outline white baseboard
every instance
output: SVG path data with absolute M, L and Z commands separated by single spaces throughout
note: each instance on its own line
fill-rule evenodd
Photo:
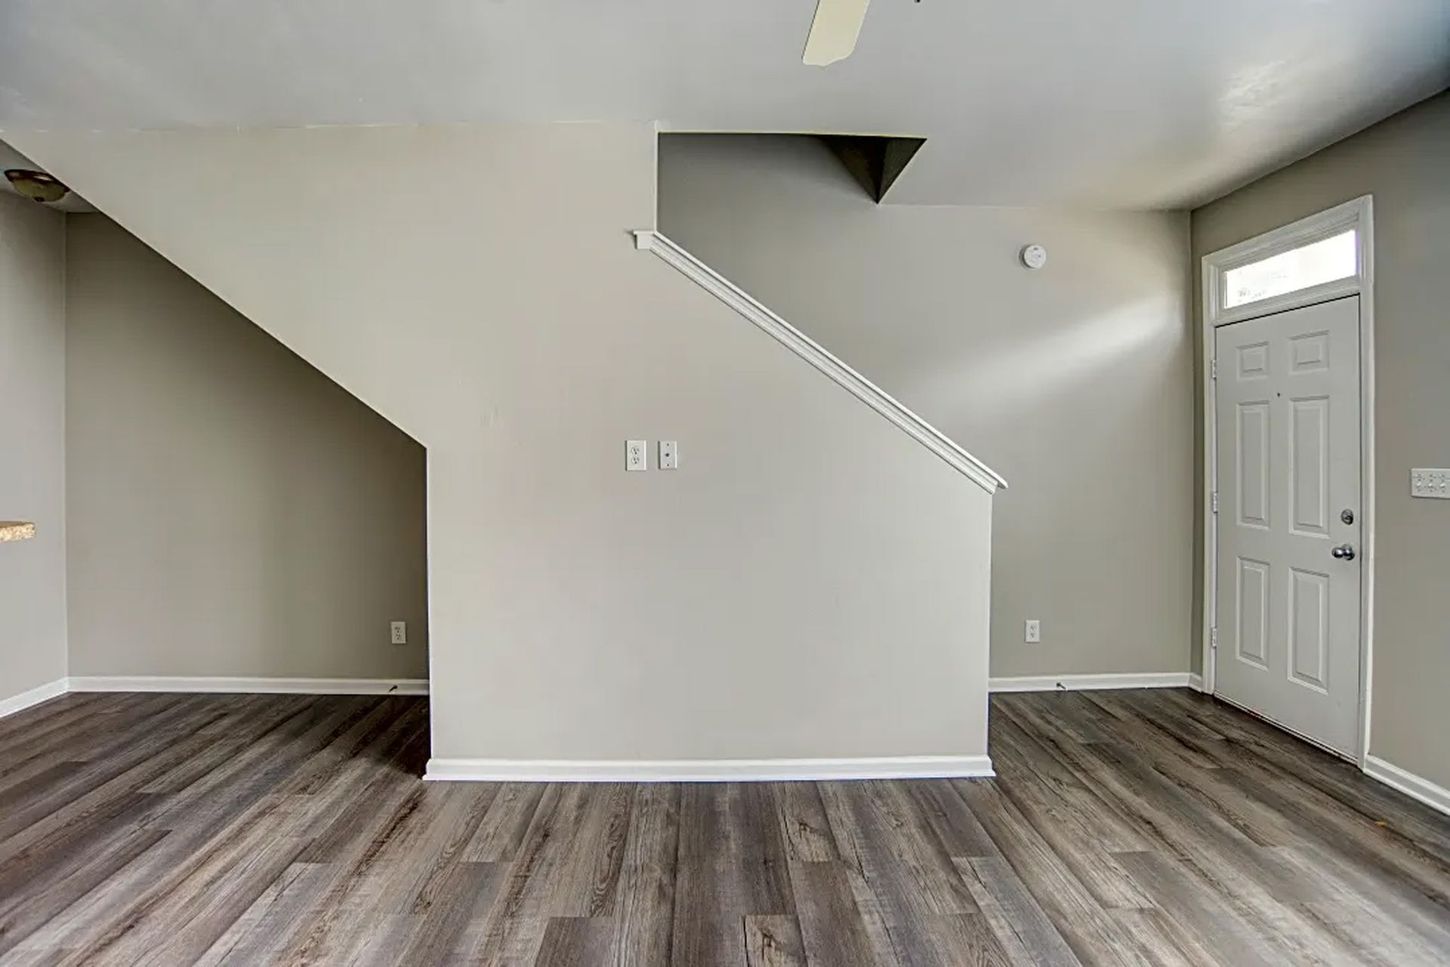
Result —
M 1188 683 L 1187 687 L 1198 692 L 1204 692 L 1203 678 L 1199 673 L 1190 673 L 1188 677 Z
M 1450 815 L 1450 790 L 1370 754 L 1365 760 L 1363 768 L 1365 774 L 1443 813 Z
M 68 678 L 68 690 L 82 692 L 115 692 L 120 691 L 214 693 L 275 693 L 373 695 L 379 694 L 428 695 L 428 679 L 279 678 L 263 677 L 181 677 L 159 676 L 80 676 Z
M 67 679 L 61 678 L 34 688 L 6 699 L 0 699 L 0 719 L 64 694 L 68 691 Z
M 989 679 L 989 692 L 1029 692 L 1038 691 L 1190 687 L 1197 687 L 1201 690 L 1201 681 L 1195 686 L 1193 680 L 1199 677 L 1186 672 L 1169 673 L 1077 674 L 1051 676 L 994 677 Z
M 924 756 L 823 759 L 697 760 L 533 760 L 430 758 L 424 779 L 436 781 L 545 782 L 630 782 L 817 781 L 871 779 L 975 778 L 995 776 L 989 756 Z

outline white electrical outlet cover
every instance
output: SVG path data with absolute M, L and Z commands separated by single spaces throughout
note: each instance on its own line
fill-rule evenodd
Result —
M 1411 497 L 1450 499 L 1450 468 L 1416 468 L 1411 470 Z
M 398 645 L 402 645 L 407 643 L 406 621 L 394 621 L 390 623 L 390 639 L 392 644 Z
M 628 440 L 626 452 L 626 471 L 644 471 L 648 469 L 648 440 Z

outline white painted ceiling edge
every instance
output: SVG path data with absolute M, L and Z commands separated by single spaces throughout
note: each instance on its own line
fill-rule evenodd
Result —
M 1450 4 L 1442 0 L 1154 0 L 1037 0 L 1026 4 L 983 0 L 874 0 L 852 55 L 826 68 L 805 66 L 800 59 L 817 0 L 738 0 L 710 3 L 669 0 L 441 0 L 414 6 L 391 0 L 302 4 L 281 0 L 207 5 L 180 16 L 172 0 L 10 4 L 0 20 L 0 128 L 132 129 L 529 121 L 660 121 L 661 130 L 901 134 L 930 139 L 892 190 L 892 203 L 1192 208 L 1450 86 Z

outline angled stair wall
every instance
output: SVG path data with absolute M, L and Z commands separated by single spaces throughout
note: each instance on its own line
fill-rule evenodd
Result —
M 133 233 L 428 447 L 432 740 L 439 777 L 639 778 L 880 774 L 979 774 L 990 768 L 985 756 L 991 496 L 998 479 L 940 435 L 859 384 L 819 346 L 781 351 L 782 332 L 744 324 L 735 307 L 630 249 L 628 231 L 653 217 L 654 135 L 651 125 L 542 125 L 104 133 L 4 132 L 4 136 Z M 623 442 L 632 438 L 679 440 L 681 470 L 624 473 Z

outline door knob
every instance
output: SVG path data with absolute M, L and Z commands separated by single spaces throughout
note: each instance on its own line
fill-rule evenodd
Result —
M 1356 555 L 1353 545 L 1347 543 L 1335 547 L 1330 551 L 1333 557 L 1347 561 L 1351 561 L 1355 559 Z

